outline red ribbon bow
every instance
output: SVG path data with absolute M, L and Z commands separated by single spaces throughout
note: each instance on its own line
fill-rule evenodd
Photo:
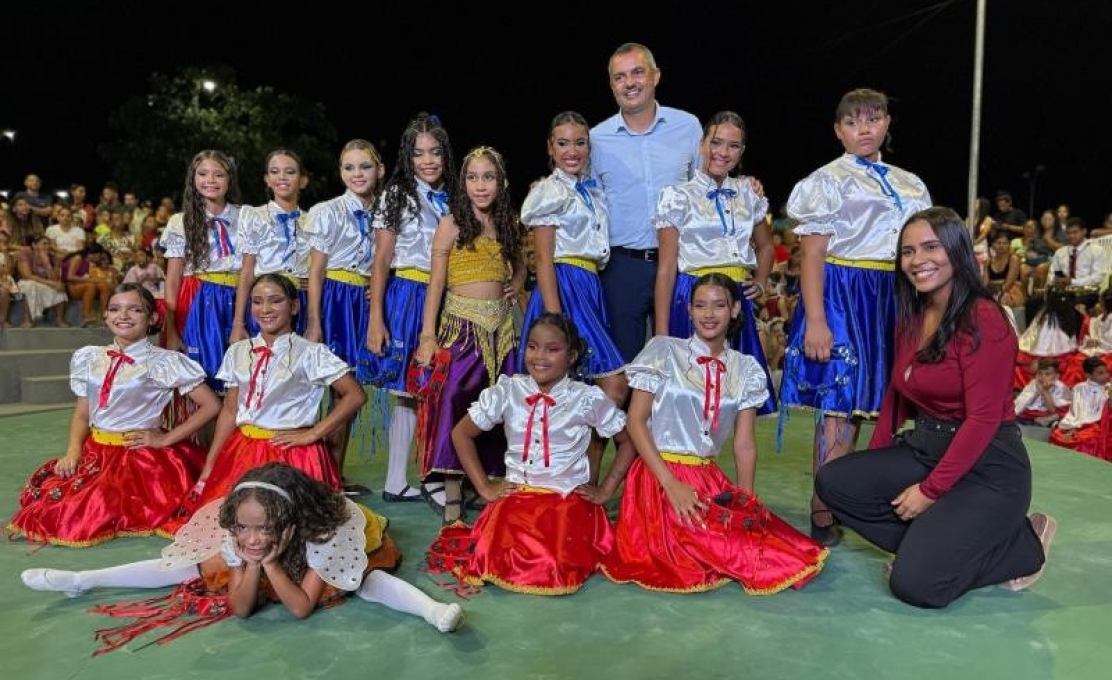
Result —
M 531 409 L 526 426 L 526 435 L 522 462 L 527 462 L 529 458 L 529 451 L 532 438 L 534 418 L 538 403 L 543 404 L 541 416 L 543 455 L 545 468 L 550 466 L 550 450 L 548 424 L 548 409 L 557 402 L 554 398 L 546 394 L 538 392 L 526 398 L 526 403 Z
M 251 350 L 253 354 L 259 355 L 259 360 L 254 366 L 250 380 L 247 398 L 244 406 L 250 409 L 252 397 L 256 392 L 256 387 L 258 387 L 258 393 L 256 399 L 256 408 L 260 407 L 263 396 L 265 385 L 258 384 L 259 375 L 267 370 L 273 353 L 269 347 L 264 345 L 255 347 Z
M 711 417 L 709 413 L 711 406 L 711 391 L 713 383 L 714 393 L 712 431 L 716 432 L 718 428 L 721 393 L 722 376 L 726 371 L 726 364 L 713 356 L 702 356 L 697 358 L 697 363 L 703 366 L 705 371 L 704 379 L 705 387 L 703 414 L 704 421 Z M 712 381 L 712 368 L 716 370 Z
M 133 364 L 134 360 L 122 352 L 110 348 L 107 353 L 111 360 L 110 365 L 100 390 L 99 401 L 99 408 L 106 407 L 116 375 L 123 364 Z

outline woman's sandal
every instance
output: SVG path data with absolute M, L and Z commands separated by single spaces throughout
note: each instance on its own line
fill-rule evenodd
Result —
M 832 514 L 827 508 L 822 510 L 815 510 L 811 512 L 810 525 L 810 537 L 817 542 L 826 547 L 833 547 L 839 544 L 843 536 L 843 531 Z M 830 514 L 831 518 L 831 523 L 824 525 L 820 525 L 815 522 L 815 516 L 821 514 Z
M 445 509 L 444 505 L 436 501 L 434 494 L 445 491 L 445 486 L 442 482 L 433 485 L 422 483 L 420 487 L 420 495 L 435 514 L 442 515 Z
M 444 526 L 449 526 L 459 522 L 465 522 L 466 518 L 466 507 L 463 499 L 446 500 L 443 510 L 444 516 L 442 521 Z M 449 511 L 449 507 L 453 507 L 458 508 L 458 513 L 456 517 L 452 518 L 446 517 Z

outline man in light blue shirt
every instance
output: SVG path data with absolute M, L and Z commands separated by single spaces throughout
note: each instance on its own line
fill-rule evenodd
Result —
M 683 183 L 692 177 L 700 162 L 701 124 L 695 116 L 682 110 L 661 106 L 655 101 L 655 89 L 660 79 L 660 73 L 650 49 L 637 43 L 626 43 L 617 48 L 609 60 L 610 86 L 620 111 L 591 129 L 591 172 L 605 194 L 609 208 L 611 256 L 608 265 L 600 275 L 606 298 L 611 333 L 626 362 L 632 360 L 644 345 L 648 332 L 647 322 L 653 311 L 653 294 L 656 274 L 657 234 L 650 221 L 660 192 L 666 186 Z

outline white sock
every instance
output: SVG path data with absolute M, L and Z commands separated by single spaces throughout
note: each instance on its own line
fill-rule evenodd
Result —
M 367 575 L 356 594 L 366 601 L 380 603 L 396 611 L 419 616 L 442 632 L 449 632 L 456 628 L 462 615 L 462 611 L 458 604 L 446 604 L 437 602 L 422 591 L 409 583 L 382 571 L 374 570 Z
M 399 402 L 395 405 L 392 413 L 389 434 L 389 454 L 384 491 L 395 494 L 400 494 L 408 484 L 407 479 L 407 471 L 416 425 L 416 413 L 414 409 Z
M 143 561 L 119 565 L 97 570 L 73 571 L 46 569 L 25 571 L 23 579 L 27 586 L 39 590 L 52 590 L 62 592 L 80 592 L 99 587 L 112 587 L 156 588 L 175 585 L 199 576 L 196 565 L 190 565 L 173 570 L 165 570 L 160 567 L 161 559 L 152 559 Z

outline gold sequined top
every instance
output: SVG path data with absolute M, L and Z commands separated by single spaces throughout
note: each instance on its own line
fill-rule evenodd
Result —
M 512 273 L 510 264 L 503 255 L 501 245 L 495 238 L 480 236 L 474 242 L 474 250 L 469 246 L 457 246 L 450 252 L 447 270 L 447 284 L 449 288 L 463 284 L 481 282 L 505 282 L 509 280 Z

